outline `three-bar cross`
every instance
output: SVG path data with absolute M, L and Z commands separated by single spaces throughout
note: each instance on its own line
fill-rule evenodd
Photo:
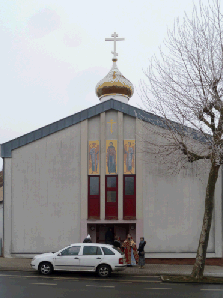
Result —
M 116 51 L 116 41 L 122 41 L 126 39 L 122 38 L 116 38 L 118 37 L 118 33 L 117 35 L 115 31 L 114 34 L 110 35 L 114 38 L 105 38 L 105 41 L 114 41 L 114 51 L 110 52 L 114 55 L 113 58 L 113 59 L 117 60 L 116 56 L 118 56 L 118 53 Z

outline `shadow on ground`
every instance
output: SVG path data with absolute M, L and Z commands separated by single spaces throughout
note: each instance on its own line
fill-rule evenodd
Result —
M 93 272 L 89 272 L 85 271 L 86 272 L 81 271 L 77 272 L 79 271 L 55 271 L 49 276 L 54 277 L 65 277 L 82 278 L 88 278 L 86 277 L 93 278 L 98 278 L 100 281 L 101 277 L 98 276 L 97 273 Z M 129 276 L 124 275 L 126 274 L 115 273 L 111 273 L 111 274 L 110 278 L 123 279 L 129 279 Z M 35 272 L 34 270 L 33 275 L 38 276 L 45 276 L 36 271 Z
M 189 276 L 180 276 L 174 275 L 176 276 L 165 275 L 167 276 L 161 276 L 161 280 L 164 282 L 175 283 L 196 283 L 215 284 L 223 284 L 223 277 L 212 277 L 204 276 L 202 279 L 198 280 L 193 277 Z

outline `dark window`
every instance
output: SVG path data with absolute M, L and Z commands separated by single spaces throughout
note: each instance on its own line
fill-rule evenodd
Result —
M 99 177 L 90 177 L 90 195 L 99 195 Z
M 108 248 L 106 247 L 102 247 L 102 249 L 104 253 L 104 255 L 115 255 L 115 253 Z
M 116 188 L 116 177 L 107 177 L 107 187 L 110 188 L 114 188 L 112 187 Z
M 116 202 L 116 191 L 107 191 L 107 202 Z
M 100 247 L 98 247 L 97 250 L 97 255 L 102 255 L 102 252 Z
M 125 195 L 134 195 L 135 190 L 134 189 L 134 183 L 135 185 L 134 181 L 134 177 L 125 177 Z
M 78 255 L 78 254 L 80 250 L 80 246 L 73 246 L 71 247 L 70 247 L 66 249 L 61 252 L 61 255 L 65 256 L 68 255 Z
M 97 248 L 99 247 L 95 246 L 84 246 L 83 251 L 83 255 L 97 255 Z

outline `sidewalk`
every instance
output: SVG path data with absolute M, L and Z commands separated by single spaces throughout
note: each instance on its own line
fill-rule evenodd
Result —
M 144 269 L 139 269 L 139 266 L 131 267 L 127 267 L 126 271 L 119 272 L 116 274 L 125 275 L 139 275 L 143 276 L 150 275 L 163 275 L 167 274 L 172 275 L 188 275 L 191 273 L 193 265 L 176 265 L 156 264 L 146 264 Z M 30 266 L 31 259 L 21 258 L 4 258 L 0 257 L 0 271 L 7 271 L 5 270 L 12 271 L 34 271 Z M 205 276 L 223 277 L 223 267 L 217 266 L 210 266 L 208 264 L 205 268 L 204 275 Z

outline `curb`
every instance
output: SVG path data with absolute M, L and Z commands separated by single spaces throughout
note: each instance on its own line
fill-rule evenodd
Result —
M 0 271 L 16 271 L 20 272 L 18 271 L 29 272 L 33 272 L 36 270 L 30 269 L 21 269 L 15 268 L 17 269 L 13 268 L 0 268 Z

